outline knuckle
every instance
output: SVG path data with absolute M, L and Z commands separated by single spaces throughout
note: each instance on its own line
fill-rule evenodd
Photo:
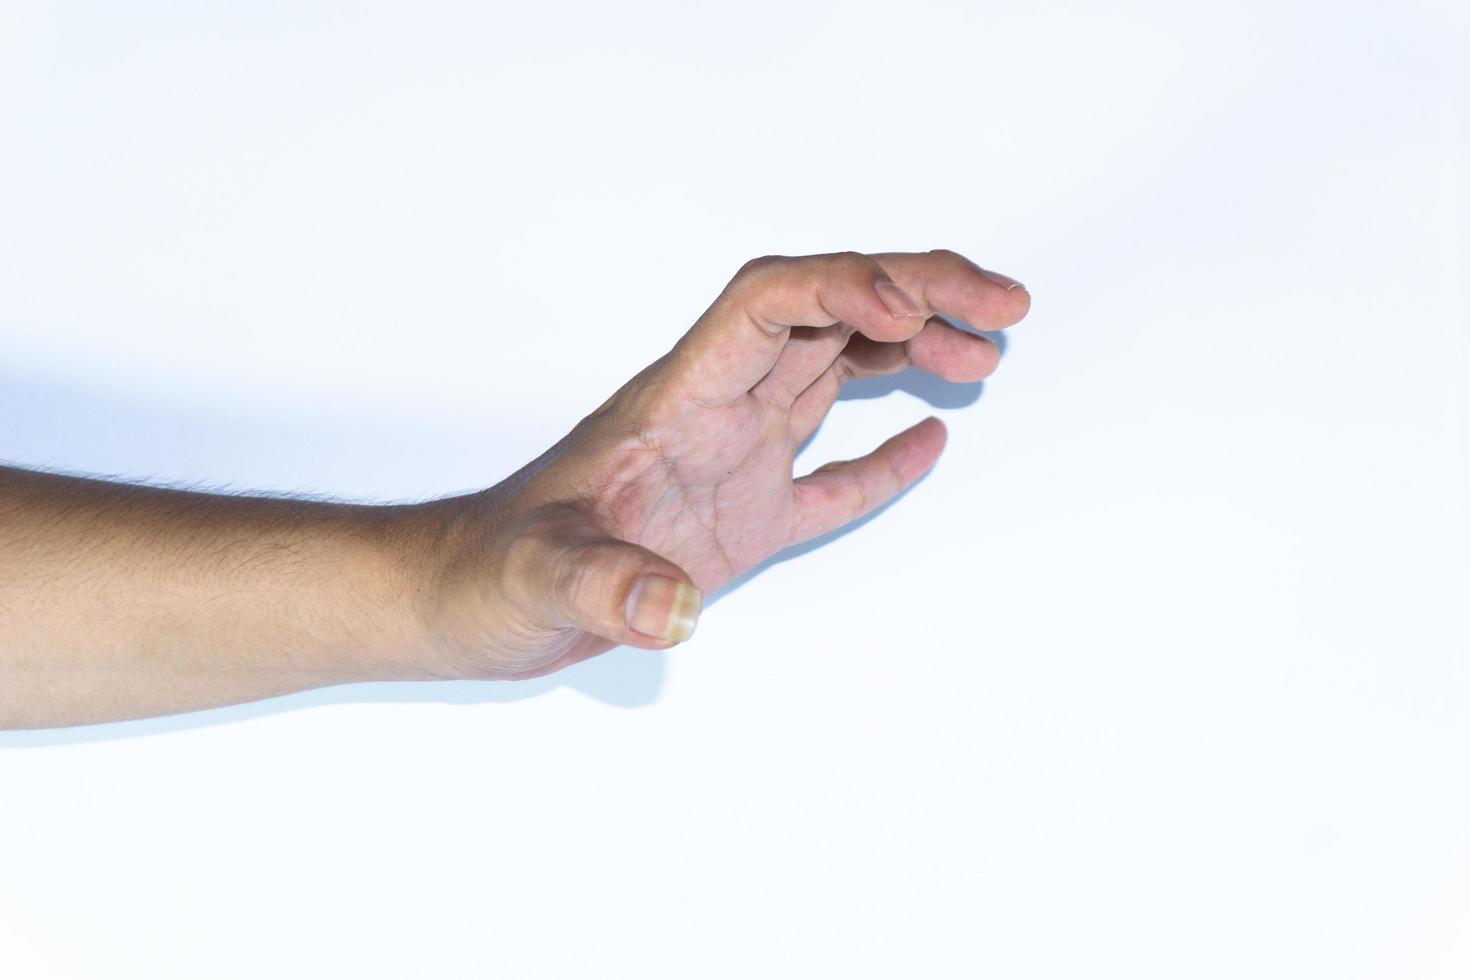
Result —
M 887 475 L 891 483 L 891 490 L 893 494 L 898 493 L 907 484 L 905 474 L 896 457 L 890 455 L 886 461 Z
M 621 577 L 617 574 L 620 566 L 617 549 L 605 542 L 593 542 L 567 551 L 556 574 L 557 590 L 569 608 L 580 611 L 583 616 L 601 619 L 616 603 L 615 591 Z
M 877 268 L 877 264 L 865 254 L 851 250 L 833 253 L 829 258 L 832 264 L 838 272 L 856 279 L 869 279 Z
M 936 261 L 950 268 L 968 268 L 973 265 L 969 260 L 956 251 L 946 248 L 929 249 L 928 255 Z
M 822 502 L 826 509 L 838 515 L 841 522 L 846 522 L 866 511 L 867 494 L 861 478 L 824 480 L 820 490 Z M 815 473 L 842 473 L 844 469 L 851 469 L 851 461 L 834 461 L 821 467 Z
M 598 559 L 594 549 L 585 546 L 567 550 L 563 555 L 554 575 L 554 587 L 557 594 L 569 608 L 584 609 L 592 607 L 595 601 L 601 563 Z
M 786 257 L 778 255 L 764 255 L 749 260 L 740 267 L 731 281 L 732 285 L 746 283 L 771 267 L 786 261 Z

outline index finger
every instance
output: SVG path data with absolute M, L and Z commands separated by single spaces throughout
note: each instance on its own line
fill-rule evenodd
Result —
M 1031 297 L 1023 284 L 1008 276 L 983 268 L 959 253 L 946 249 L 938 249 L 923 253 L 882 253 L 871 256 L 903 288 L 932 310 L 982 331 L 997 330 L 1012 325 L 1024 317 L 1030 309 Z
M 793 326 L 834 327 L 856 331 L 876 341 L 899 342 L 914 336 L 933 312 L 953 317 L 980 330 L 998 329 L 1018 321 L 1030 307 L 1030 296 L 1016 280 L 988 271 L 953 251 L 941 249 L 923 253 L 882 253 L 871 257 L 852 252 L 798 257 L 768 257 L 747 263 L 675 349 L 675 361 L 692 398 L 708 405 L 725 404 L 747 393 L 776 364 Z
M 674 363 L 692 399 L 711 406 L 725 404 L 748 393 L 776 363 L 794 326 L 831 327 L 842 324 L 875 340 L 897 342 L 915 335 L 931 312 L 894 283 L 888 272 L 871 258 L 854 252 L 794 257 L 770 256 L 747 263 L 674 349 Z

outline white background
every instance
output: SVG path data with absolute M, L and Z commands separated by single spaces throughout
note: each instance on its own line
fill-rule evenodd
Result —
M 667 655 L 624 650 L 527 684 L 363 685 L 171 719 L 0 737 L 0 977 L 579 977 L 1428 978 L 1470 974 L 1470 259 L 1469 12 L 1459 3 L 1288 2 L 555 4 L 0 4 L 0 458 L 174 483 L 410 500 L 493 483 L 546 446 L 684 331 L 743 260 L 764 253 L 952 247 L 1028 283 L 1035 304 L 984 390 L 904 376 L 843 400 L 798 467 L 857 453 L 937 408 L 953 435 L 935 472 L 878 517 L 717 597 L 691 643 Z

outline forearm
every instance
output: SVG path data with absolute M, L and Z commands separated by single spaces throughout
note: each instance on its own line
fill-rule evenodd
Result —
M 423 588 L 435 533 L 424 508 L 359 506 L 284 499 L 236 497 L 125 485 L 0 467 L 0 728 L 86 723 L 207 707 L 341 682 L 429 676 Z

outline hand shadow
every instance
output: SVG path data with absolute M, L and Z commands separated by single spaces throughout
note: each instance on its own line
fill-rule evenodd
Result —
M 227 484 L 253 460 L 270 459 L 281 472 L 329 472 L 350 484 L 395 487 L 392 474 L 442 471 L 442 459 L 463 458 L 463 445 L 496 445 L 492 434 L 407 424 L 392 416 L 370 418 L 282 419 L 259 415 L 236 415 L 136 394 L 119 395 L 79 384 L 0 375 L 0 451 L 21 466 L 74 468 L 79 472 L 179 473 Z M 0 732 L 0 748 L 65 745 L 146 736 L 243 721 L 323 705 L 383 703 L 477 704 L 532 699 L 564 685 L 610 705 L 632 709 L 657 703 L 665 678 L 668 654 L 621 647 L 551 675 L 526 681 L 372 682 L 325 687 L 264 700 L 161 717 L 65 728 Z M 902 390 L 938 408 L 961 408 L 980 398 L 983 383 L 950 383 L 911 368 L 895 375 L 849 382 L 839 401 L 881 397 Z M 773 565 L 799 557 L 865 525 L 909 492 L 912 487 L 858 521 L 779 553 L 709 595 L 707 604 L 717 602 Z M 507 473 L 525 461 L 507 459 L 504 468 Z M 985 334 L 998 342 L 1004 354 L 1003 335 Z M 809 446 L 815 433 L 798 449 L 798 456 Z

